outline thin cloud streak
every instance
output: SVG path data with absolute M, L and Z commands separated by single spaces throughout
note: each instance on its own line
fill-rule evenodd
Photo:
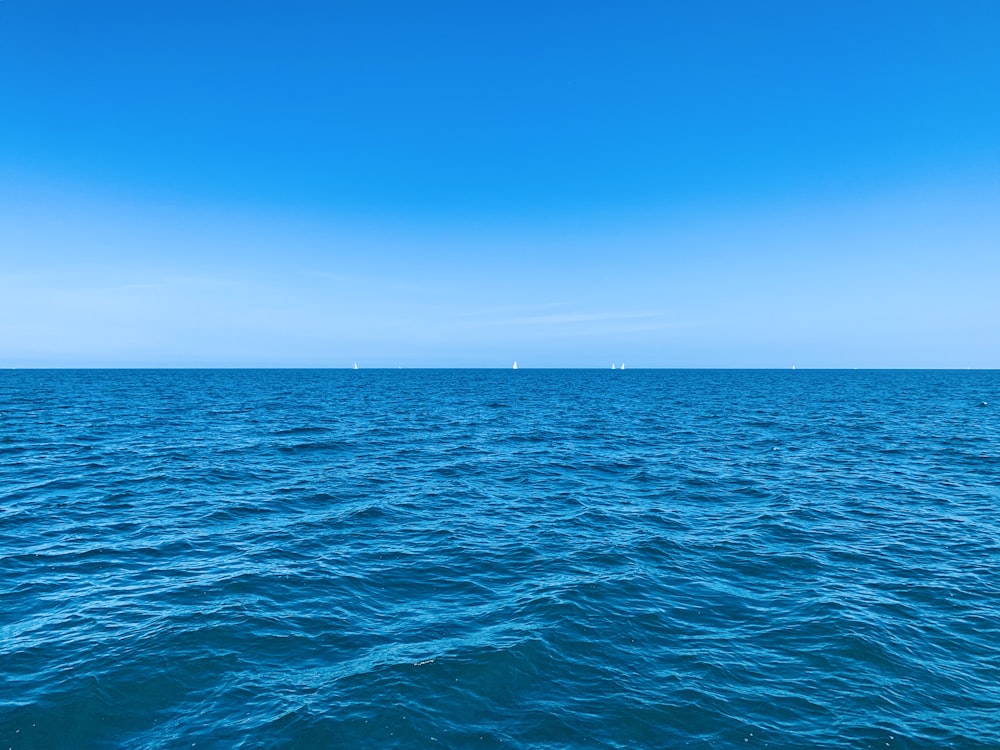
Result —
M 585 323 L 616 321 L 636 321 L 653 319 L 665 317 L 666 313 L 654 312 L 644 312 L 642 313 L 566 313 L 518 317 L 491 321 L 490 324 L 503 326 L 548 325 L 575 325 Z

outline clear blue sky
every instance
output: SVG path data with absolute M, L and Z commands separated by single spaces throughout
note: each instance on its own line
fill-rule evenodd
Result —
M 499 366 L 605 366 L 624 360 L 630 367 L 1000 367 L 1000 2 L 495 2 L 97 1 L 0 0 L 0 366 L 350 366 Z

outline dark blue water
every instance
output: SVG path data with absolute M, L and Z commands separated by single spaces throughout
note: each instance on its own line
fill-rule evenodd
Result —
M 1000 373 L 842 371 L 3 371 L 0 376 L 0 744 L 4 748 L 388 748 L 1000 747 Z

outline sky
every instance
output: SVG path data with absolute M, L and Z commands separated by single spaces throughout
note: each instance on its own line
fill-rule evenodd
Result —
M 1000 3 L 907 1 L 501 2 L 102 1 L 0 0 L 0 367 L 348 367 L 523 367 L 792 367 L 1000 367 Z

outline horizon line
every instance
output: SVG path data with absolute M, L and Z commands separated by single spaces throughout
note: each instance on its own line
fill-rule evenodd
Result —
M 273 370 L 277 371 L 298 370 L 327 371 L 384 371 L 417 370 L 423 371 L 456 370 L 496 371 L 512 370 L 511 366 L 389 366 L 355 367 L 351 365 L 324 366 L 267 365 L 88 365 L 29 365 L 25 366 L 4 366 L 0 370 L 11 371 L 23 370 L 34 371 L 54 370 L 65 371 L 118 370 L 151 371 L 194 370 Z M 782 367 L 757 366 L 632 366 L 625 368 L 616 368 L 612 371 L 634 370 L 655 371 L 729 370 L 782 371 L 952 371 L 958 372 L 971 371 L 998 371 L 999 367 L 949 367 L 945 366 L 913 367 L 902 366 L 828 367 L 803 367 L 795 365 Z M 544 371 L 549 370 L 603 371 L 610 368 L 593 366 L 545 366 L 537 367 L 518 365 L 517 371 L 526 370 Z

